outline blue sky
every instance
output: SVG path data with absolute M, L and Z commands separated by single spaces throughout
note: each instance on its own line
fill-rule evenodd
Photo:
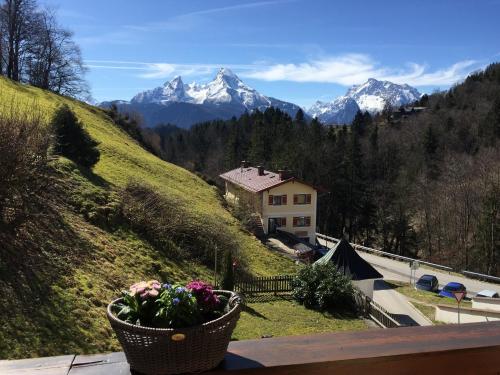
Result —
M 186 83 L 194 81 L 205 82 L 213 78 L 219 66 L 229 67 L 249 85 L 264 94 L 307 107 L 317 100 L 330 100 L 345 93 L 351 85 L 362 83 L 369 77 L 414 85 L 423 93 L 446 88 L 465 77 L 468 73 L 500 59 L 500 21 L 500 0 L 464 1 L 457 0 L 377 1 L 251 0 L 247 1 L 207 0 L 202 1 L 154 0 L 143 1 L 123 0 L 42 0 L 43 4 L 57 7 L 61 24 L 74 31 L 77 43 L 81 46 L 85 62 L 89 69 L 87 76 L 95 100 L 130 99 L 135 93 L 158 86 L 180 74 Z

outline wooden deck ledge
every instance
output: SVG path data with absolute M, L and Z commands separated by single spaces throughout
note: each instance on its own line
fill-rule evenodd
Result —
M 211 375 L 232 374 L 334 374 L 423 374 L 500 374 L 500 322 L 468 324 L 369 330 L 364 331 L 275 338 L 231 342 L 224 362 L 216 369 L 207 373 Z M 98 355 L 76 355 L 12 361 L 0 361 L 0 375 L 34 374 L 39 375 L 100 375 L 129 375 L 130 371 L 122 352 Z

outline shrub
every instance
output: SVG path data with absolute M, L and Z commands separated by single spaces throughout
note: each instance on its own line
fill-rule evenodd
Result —
M 11 228 L 15 228 L 25 221 L 28 216 L 40 210 L 44 204 L 43 193 L 49 184 L 50 171 L 49 164 L 49 150 L 52 138 L 50 132 L 42 121 L 40 112 L 35 109 L 21 109 L 12 104 L 7 112 L 0 113 L 0 230 L 3 225 Z
M 341 310 L 352 310 L 354 306 L 354 290 L 350 279 L 339 272 L 334 264 L 329 263 L 324 265 L 309 265 L 301 269 L 293 281 L 293 297 L 307 308 L 318 308 L 322 310 L 332 309 Z
M 227 250 L 237 249 L 238 244 L 225 229 L 224 225 L 208 213 L 204 214 L 194 211 L 192 207 L 187 206 L 183 200 L 172 195 L 162 194 L 149 185 L 136 182 L 130 182 L 121 193 L 120 201 L 121 211 L 125 221 L 138 233 L 148 240 L 151 244 L 171 257 L 198 259 L 207 266 L 214 266 L 215 247 L 223 254 Z
M 64 156 L 72 160 L 79 165 L 89 168 L 93 167 L 99 160 L 101 154 L 97 148 L 98 142 L 91 138 L 89 134 L 83 127 L 83 126 L 76 116 L 66 104 L 57 110 L 52 119 L 52 126 L 55 134 L 56 140 L 54 148 L 54 152 Z

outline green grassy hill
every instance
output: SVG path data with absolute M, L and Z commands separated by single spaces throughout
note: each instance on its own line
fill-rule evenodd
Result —
M 49 212 L 34 219 L 25 225 L 21 238 L 11 238 L 12 245 L 0 250 L 0 358 L 16 358 L 80 352 L 100 352 L 119 349 L 105 316 L 106 302 L 118 295 L 120 290 L 137 280 L 152 278 L 186 281 L 193 278 L 213 279 L 213 271 L 199 262 L 180 259 L 154 247 L 125 225 L 112 230 L 93 224 L 92 215 L 109 208 L 117 192 L 131 180 L 148 183 L 163 195 L 173 198 L 182 206 L 193 225 L 213 226 L 213 231 L 223 231 L 233 238 L 237 252 L 252 274 L 267 275 L 292 272 L 295 267 L 292 262 L 269 251 L 254 237 L 244 230 L 238 221 L 225 209 L 215 188 L 186 170 L 163 161 L 148 152 L 113 123 L 102 110 L 85 104 L 0 78 L 0 111 L 8 111 L 13 107 L 24 109 L 39 108 L 47 121 L 61 104 L 68 104 L 85 126 L 92 137 L 100 142 L 101 159 L 91 172 L 83 170 L 67 159 L 61 158 L 54 162 L 56 178 L 51 188 L 64 193 L 64 198 L 54 197 Z

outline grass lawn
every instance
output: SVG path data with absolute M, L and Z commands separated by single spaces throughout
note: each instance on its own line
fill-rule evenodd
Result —
M 254 339 L 262 338 L 264 336 L 285 336 L 300 335 L 331 332 L 338 331 L 351 331 L 368 329 L 366 323 L 358 317 L 334 315 L 306 309 L 306 308 L 292 301 L 286 300 L 279 300 L 279 301 L 252 303 L 247 304 L 242 312 L 241 317 L 233 334 L 233 339 L 237 340 Z
M 434 306 L 438 304 L 442 304 L 454 306 L 457 306 L 455 299 L 443 297 L 439 297 L 437 293 L 416 289 L 408 283 L 404 283 L 399 281 L 386 281 L 386 283 L 396 289 L 400 293 L 408 297 L 413 305 L 432 321 L 439 324 L 435 319 L 435 310 Z M 466 307 L 471 307 L 471 301 L 463 300 L 460 305 Z

